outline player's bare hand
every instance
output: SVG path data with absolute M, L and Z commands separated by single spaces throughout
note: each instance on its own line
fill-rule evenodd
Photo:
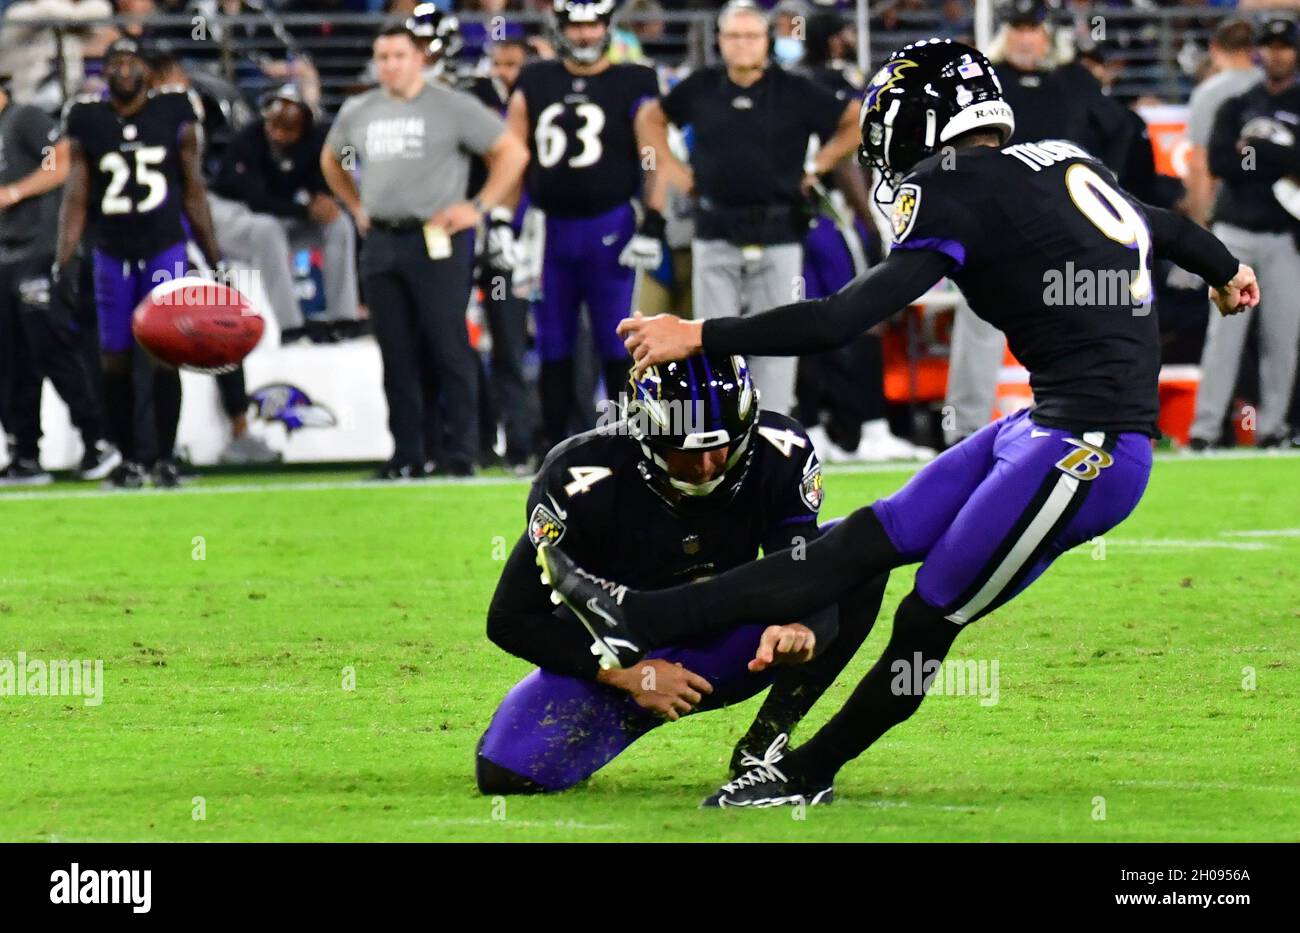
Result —
M 363 238 L 368 234 L 371 224 L 370 218 L 364 210 L 358 210 L 352 214 L 358 233 L 358 235 Z
M 674 721 L 691 712 L 713 688 L 706 679 L 677 663 L 659 659 L 646 659 L 630 668 L 600 672 L 598 680 L 621 689 L 630 694 L 639 706 L 669 721 Z
M 1241 263 L 1235 276 L 1222 287 L 1211 287 L 1210 298 L 1222 314 L 1226 316 L 1243 312 L 1258 305 L 1260 298 L 1259 288 L 1253 268 Z
M 624 338 L 624 343 L 633 361 L 634 372 L 638 377 L 651 366 L 690 356 L 702 350 L 702 322 L 684 320 L 671 314 L 661 314 L 646 318 L 637 310 L 632 317 L 623 319 L 617 327 L 618 334 Z
M 769 626 L 762 635 L 755 657 L 748 664 L 748 670 L 755 672 L 761 671 L 772 665 L 805 663 L 813 658 L 816 646 L 816 635 L 805 625 L 798 623 Z
M 470 201 L 461 201 L 437 213 L 430 218 L 429 223 L 435 227 L 440 227 L 446 231 L 448 235 L 453 235 L 461 231 L 475 227 L 479 223 L 480 213 Z

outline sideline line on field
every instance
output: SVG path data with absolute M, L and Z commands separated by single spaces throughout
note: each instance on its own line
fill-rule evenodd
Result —
M 1117 546 L 1125 549 L 1142 550 L 1185 550 L 1222 549 L 1253 552 L 1277 549 L 1277 545 L 1254 541 L 1238 541 L 1214 539 L 1163 539 L 1141 538 L 1111 538 L 1103 536 L 1105 547 Z M 1066 553 L 1088 554 L 1090 542 L 1086 542 Z M 1230 531 L 1224 534 L 1235 534 Z
M 567 820 L 542 821 L 538 820 L 522 820 L 510 818 L 498 820 L 487 818 L 441 818 L 433 817 L 415 821 L 409 825 L 468 826 L 488 826 L 600 831 L 621 830 L 628 828 L 623 824 L 590 824 Z
M 107 490 L 99 488 L 69 488 L 49 487 L 0 493 L 0 502 L 11 501 L 90 499 L 106 497 L 135 497 L 264 493 L 280 491 L 305 491 L 444 489 L 450 487 L 528 485 L 532 477 L 484 476 L 467 478 L 438 477 L 418 480 L 394 481 L 375 481 L 366 479 L 252 483 L 207 483 L 201 478 L 176 489 Z M 1300 451 L 1271 451 L 1264 453 L 1249 451 L 1225 451 L 1211 455 L 1197 456 L 1172 452 L 1156 453 L 1155 460 L 1159 463 L 1203 463 L 1219 461 L 1286 459 L 1300 459 Z M 878 464 L 835 464 L 824 466 L 830 475 L 862 475 L 918 472 L 924 463 L 882 463 Z M 1274 536 L 1293 536 L 1270 531 Z M 1300 528 L 1295 530 L 1290 530 L 1300 537 Z
M 1268 793 L 1295 794 L 1300 793 L 1300 787 L 1280 785 L 1258 785 L 1223 782 L 1192 782 L 1165 780 L 1121 780 L 1113 782 L 1119 786 L 1125 786 L 1147 788 L 1157 788 L 1190 791 L 1218 790 L 1235 792 L 1244 791 Z

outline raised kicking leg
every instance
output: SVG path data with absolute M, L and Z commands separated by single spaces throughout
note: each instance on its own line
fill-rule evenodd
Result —
M 915 588 L 899 606 L 889 644 L 842 709 L 805 744 L 787 756 L 776 752 L 705 801 L 705 805 L 737 807 L 829 802 L 834 775 L 893 726 L 907 719 L 919 706 L 936 670 L 963 626 L 991 612 L 1029 585 L 1063 552 L 1114 527 L 1132 511 L 1145 488 L 1151 465 L 1150 440 L 1138 434 L 1073 436 L 1069 431 L 1037 427 L 1026 418 L 1019 424 L 1005 422 L 996 445 L 998 462 L 927 556 L 917 573 Z M 899 687 L 915 680 L 899 677 L 899 663 L 910 672 L 918 662 L 924 675 L 921 692 Z
M 747 623 L 785 624 L 841 599 L 851 590 L 895 567 L 921 560 L 951 523 L 996 462 L 994 446 L 1002 420 L 986 427 L 928 464 L 895 495 L 854 512 L 803 548 L 780 551 L 705 580 L 655 591 L 638 591 L 589 575 L 553 546 L 537 548 L 544 580 L 588 627 L 610 666 L 626 666 L 651 649 Z

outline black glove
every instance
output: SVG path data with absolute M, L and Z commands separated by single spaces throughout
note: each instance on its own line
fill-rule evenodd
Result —
M 51 320 L 64 327 L 70 327 L 75 320 L 80 295 L 81 257 L 75 255 L 63 263 L 54 262 L 49 272 L 46 307 Z M 34 288 L 33 292 L 40 290 Z

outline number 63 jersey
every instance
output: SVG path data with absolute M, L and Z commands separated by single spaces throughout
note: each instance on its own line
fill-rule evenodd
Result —
M 198 121 L 191 97 L 183 91 L 152 92 L 138 112 L 123 118 L 106 100 L 84 97 L 75 99 L 64 113 L 63 135 L 80 146 L 88 169 L 87 218 L 94 247 L 117 258 L 146 259 L 187 238 L 182 223 L 182 174 L 179 139 L 184 125 Z
M 559 59 L 530 63 L 521 72 L 515 88 L 526 101 L 529 123 L 529 142 L 531 157 L 525 180 L 531 201 L 549 215 L 568 217 L 596 216 L 630 200 L 639 192 L 642 169 L 633 126 L 634 113 L 645 100 L 659 96 L 656 73 L 645 65 L 614 63 L 596 75 L 572 75 Z
M 1143 205 L 1120 188 L 1109 170 L 1083 150 L 1065 141 L 1051 140 L 994 148 L 981 146 L 943 151 L 921 162 L 896 190 L 891 217 L 895 249 L 931 249 L 947 254 L 959 265 L 951 274 L 975 313 L 1004 332 L 1015 357 L 1030 371 L 1037 424 L 1072 429 L 1104 425 L 1111 431 L 1135 431 L 1157 436 L 1159 351 L 1158 324 L 1153 304 L 1152 239 Z

